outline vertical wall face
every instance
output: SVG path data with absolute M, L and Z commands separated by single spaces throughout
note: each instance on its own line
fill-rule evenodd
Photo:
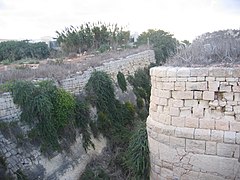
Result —
M 6 160 L 6 164 L 9 171 L 13 173 L 17 171 L 18 169 L 25 170 L 31 175 L 31 179 L 78 179 L 79 176 L 83 171 L 86 165 L 94 155 L 99 154 L 106 145 L 106 139 L 99 139 L 102 141 L 97 141 L 94 143 L 96 149 L 90 151 L 86 154 L 82 146 L 82 142 L 81 137 L 78 137 L 75 144 L 71 147 L 72 153 L 68 154 L 60 153 L 48 160 L 40 151 L 38 147 L 35 147 L 30 144 L 26 147 L 18 146 L 17 142 L 10 139 L 3 134 L 0 126 L 0 157 L 3 156 Z M 148 67 L 150 64 L 155 62 L 154 52 L 152 50 L 147 50 L 124 58 L 105 63 L 102 65 L 95 68 L 98 71 L 106 71 L 115 81 L 119 70 L 126 76 L 129 75 L 133 75 L 136 70 L 140 68 Z M 21 113 L 20 108 L 14 104 L 10 93 L 0 94 L 0 123 L 16 121 L 18 120 Z M 72 93 L 77 94 L 83 90 L 91 75 L 94 69 L 90 68 L 81 74 L 77 74 L 70 78 L 65 79 L 60 82 L 62 88 Z M 25 132 L 26 127 L 22 127 L 23 131 Z
M 240 68 L 184 68 L 162 67 L 155 67 L 150 70 L 152 84 L 150 112 L 147 122 L 148 137 L 149 143 L 151 162 L 151 179 L 240 179 L 240 162 L 238 162 L 240 145 Z

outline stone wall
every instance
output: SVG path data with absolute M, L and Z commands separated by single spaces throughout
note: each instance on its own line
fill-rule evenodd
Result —
M 215 67 L 203 68 L 191 68 L 155 67 L 150 70 L 152 87 L 151 94 L 150 112 L 147 122 L 148 137 L 149 143 L 151 162 L 151 179 L 155 180 L 164 179 L 192 179 L 216 179 L 220 180 L 227 179 L 240 179 L 240 161 L 239 157 L 240 143 L 240 68 L 220 68 Z
M 91 68 L 91 67 L 87 70 L 83 72 L 80 72 L 74 75 L 73 74 L 71 78 L 64 79 L 59 82 L 60 87 L 61 87 L 70 92 L 76 94 L 80 93 L 84 88 L 93 71 L 103 71 L 107 72 L 116 82 L 116 79 L 118 71 L 120 71 L 126 76 L 131 75 L 135 74 L 134 73 L 137 69 L 146 67 L 151 64 L 149 63 L 154 63 L 155 61 L 154 51 L 150 50 L 148 50 L 132 55 L 131 55 L 121 59 L 115 60 L 105 63 L 102 65 L 95 68 Z M 20 112 L 20 111 L 13 102 L 11 95 L 8 93 L 2 93 L 4 94 L 0 94 L 0 122 L 3 121 L 10 121 L 15 118 L 19 116 Z
M 20 169 L 27 173 L 31 178 L 29 179 L 78 179 L 79 175 L 84 169 L 86 165 L 93 156 L 101 153 L 102 149 L 106 146 L 105 138 L 100 141 L 95 140 L 95 144 L 96 150 L 92 150 L 86 154 L 82 146 L 81 136 L 78 137 L 76 143 L 71 148 L 72 150 L 70 155 L 66 153 L 58 153 L 49 159 L 44 157 L 41 153 L 39 149 L 29 144 L 22 147 L 13 139 L 6 137 L 0 130 L 0 156 L 6 157 L 6 163 L 9 170 L 13 173 Z M 65 79 L 58 82 L 61 87 L 72 93 L 77 94 L 83 91 L 83 89 L 94 70 L 107 72 L 115 81 L 117 76 L 118 71 L 120 71 L 125 75 L 133 75 L 137 69 L 146 67 L 155 61 L 154 53 L 152 49 L 120 59 L 111 61 L 93 69 L 92 67 L 83 72 L 74 75 L 70 78 Z M 5 122 L 18 122 L 21 111 L 14 103 L 10 93 L 0 94 L 0 123 Z M 121 93 L 120 91 L 116 91 L 119 97 L 124 98 L 129 100 L 129 94 L 134 92 Z M 21 129 L 25 132 L 28 127 L 21 125 Z
M 114 80 L 116 80 L 117 75 L 120 70 L 125 76 L 131 75 L 135 74 L 134 73 L 137 69 L 146 67 L 150 65 L 150 63 L 155 63 L 155 58 L 154 51 L 150 50 L 146 50 L 148 51 L 144 51 L 137 54 L 131 55 L 125 58 L 120 59 L 111 61 L 106 63 L 102 63 L 104 64 L 95 68 L 89 68 L 88 70 L 75 75 L 71 78 L 70 78 L 60 81 L 61 86 L 65 89 L 73 93 L 79 93 L 79 91 L 82 91 L 91 75 L 92 72 L 96 70 L 97 71 L 104 71 L 108 73 L 113 79 Z

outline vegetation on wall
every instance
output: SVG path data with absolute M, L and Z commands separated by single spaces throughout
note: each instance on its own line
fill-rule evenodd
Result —
M 125 104 L 121 104 L 116 98 L 114 94 L 114 90 L 113 83 L 109 76 L 105 72 L 93 72 L 86 86 L 86 91 L 88 99 L 92 105 L 97 107 L 98 117 L 96 124 L 99 131 L 108 139 L 109 145 L 111 149 L 114 154 L 111 160 L 119 167 L 120 167 L 126 176 L 137 179 L 141 178 L 148 179 L 149 177 L 149 154 L 147 140 L 147 136 L 145 124 L 145 119 L 143 120 L 138 113 L 136 115 L 136 109 L 131 103 L 127 102 Z M 140 70 L 131 78 L 133 81 L 136 80 L 135 84 L 135 88 L 140 88 L 144 89 L 144 93 L 139 95 L 139 98 L 144 98 L 148 103 L 150 93 L 149 89 L 150 85 L 149 79 L 147 75 L 148 69 L 142 71 Z M 86 176 L 92 174 L 93 177 L 96 177 L 96 173 L 88 170 L 81 179 Z
M 129 103 L 121 104 L 115 97 L 113 84 L 111 78 L 104 72 L 98 71 L 92 72 L 92 74 L 86 86 L 86 91 L 88 99 L 92 105 L 97 107 L 98 119 L 96 123 L 99 131 L 105 136 L 110 139 L 111 145 L 115 146 L 119 144 L 123 144 L 127 142 L 130 135 L 131 125 L 134 118 L 134 108 Z
M 90 111 L 89 106 L 87 102 L 80 100 L 77 96 L 76 101 L 75 115 L 76 127 L 79 128 L 81 135 L 82 133 L 83 146 L 86 151 L 90 148 L 90 147 L 95 148 L 94 144 L 91 139 L 91 135 L 92 133 L 90 127 L 90 125 L 92 122 L 90 115 Z
M 146 119 L 148 115 L 148 112 L 150 101 L 151 86 L 150 81 L 149 68 L 139 69 L 135 72 L 133 76 L 130 76 L 127 78 L 129 83 L 133 86 L 133 91 L 135 94 L 137 98 L 137 109 L 139 117 L 143 120 L 147 120 Z
M 150 160 L 149 155 L 148 142 L 146 126 L 145 122 L 141 123 L 140 124 L 136 131 L 132 136 L 130 140 L 129 145 L 127 149 L 126 156 L 126 163 L 129 168 L 131 168 L 131 173 L 133 173 L 132 176 L 133 176 L 137 179 L 147 179 L 149 178 Z
M 30 43 L 26 40 L 24 41 L 11 41 L 1 42 L 0 45 L 0 62 L 4 60 L 10 62 L 11 62 L 26 58 L 30 58 L 43 59 L 49 57 L 50 53 L 47 44 L 43 42 L 34 43 Z
M 27 81 L 16 81 L 7 85 L 5 88 L 9 89 L 12 93 L 14 103 L 20 106 L 22 112 L 20 117 L 21 121 L 25 122 L 32 127 L 28 134 L 29 140 L 36 142 L 40 142 L 41 150 L 45 153 L 50 153 L 54 151 L 59 151 L 63 150 L 68 151 L 70 145 L 75 141 L 77 132 L 82 133 L 83 146 L 86 151 L 91 147 L 95 148 L 91 140 L 91 134 L 90 127 L 91 121 L 89 107 L 87 102 L 83 101 L 64 90 L 56 87 L 52 81 L 43 81 L 35 83 Z M 4 133 L 5 129 L 0 131 Z
M 123 93 L 124 92 L 127 90 L 127 84 L 124 74 L 119 71 L 117 75 L 117 81 L 119 86 Z
M 33 127 L 29 134 L 30 137 L 39 141 L 40 141 L 41 147 L 44 152 L 50 151 L 61 150 L 65 146 L 75 140 L 75 131 L 71 131 L 74 129 L 74 117 L 75 101 L 71 94 L 68 93 L 62 89 L 58 89 L 51 81 L 43 81 L 35 84 L 31 82 L 25 81 L 17 81 L 13 83 L 11 89 L 14 103 L 20 106 L 22 112 L 21 115 L 21 120 L 27 123 Z
M 82 134 L 83 142 L 83 147 L 87 150 L 91 147 L 95 148 L 91 138 L 92 133 L 96 137 L 101 132 L 108 140 L 108 146 L 114 154 L 112 157 L 112 162 L 122 169 L 125 175 L 134 178 L 148 178 L 149 174 L 148 163 L 149 159 L 148 152 L 146 131 L 145 124 L 145 120 L 140 113 L 142 108 L 135 107 L 129 102 L 122 103 L 116 99 L 114 91 L 114 86 L 111 78 L 104 72 L 94 71 L 86 85 L 86 97 L 75 97 L 64 90 L 56 87 L 52 81 L 44 81 L 35 83 L 27 81 L 16 81 L 6 87 L 11 90 L 13 98 L 15 104 L 19 105 L 22 111 L 20 119 L 30 125 L 31 129 L 28 133 L 28 137 L 33 141 L 39 142 L 42 151 L 46 154 L 56 151 L 67 150 L 69 146 L 74 142 L 78 132 Z M 147 69 L 138 71 L 129 79 L 135 90 L 134 91 L 139 99 L 143 99 L 142 110 L 149 103 L 150 83 Z M 90 106 L 97 107 L 97 120 L 92 120 L 90 113 Z M 97 176 L 94 172 L 94 177 L 98 178 L 105 174 L 102 169 Z

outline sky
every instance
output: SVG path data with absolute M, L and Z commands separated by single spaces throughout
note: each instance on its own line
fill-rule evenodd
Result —
M 0 0 L 0 39 L 39 39 L 45 36 L 57 37 L 55 31 L 60 31 L 71 25 L 78 26 L 87 22 L 96 22 L 100 21 L 106 23 L 116 23 L 120 26 L 124 26 L 133 33 L 140 33 L 149 29 L 160 29 L 168 32 L 174 35 L 178 40 L 187 40 L 191 41 L 198 36 L 204 33 L 227 29 L 240 29 L 240 0 L 117 0 L 41 0 Z

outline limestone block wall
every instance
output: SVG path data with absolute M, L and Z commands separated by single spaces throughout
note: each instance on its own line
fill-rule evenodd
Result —
M 150 112 L 147 122 L 148 138 L 150 151 L 151 165 L 151 180 L 168 179 L 192 179 L 216 179 L 220 180 L 227 179 L 240 179 L 240 104 L 240 68 L 229 68 L 219 67 L 199 68 L 155 67 L 150 70 L 152 87 L 151 94 Z
M 92 72 L 96 70 L 99 71 L 104 71 L 108 73 L 115 81 L 117 76 L 118 71 L 121 71 L 124 75 L 128 76 L 129 75 L 133 75 L 134 73 L 137 69 L 146 67 L 155 62 L 155 58 L 154 51 L 152 50 L 147 50 L 145 51 L 131 55 L 121 59 L 115 60 L 105 63 L 102 65 L 95 68 L 90 68 L 80 74 L 76 74 L 71 76 L 73 77 L 61 80 L 59 85 L 66 90 L 72 93 L 77 94 L 81 92 L 90 78 Z M 20 111 L 13 102 L 12 98 L 10 94 L 11 93 L 2 93 L 4 94 L 0 94 L 0 122 L 3 121 L 10 121 L 18 117 L 21 112 Z
M 80 74 L 77 74 L 70 78 L 62 80 L 60 83 L 63 88 L 73 93 L 78 93 L 83 90 L 90 77 L 92 72 L 96 70 L 97 71 L 104 71 L 108 73 L 113 79 L 114 80 L 116 80 L 117 75 L 120 70 L 125 76 L 132 75 L 133 75 L 136 70 L 140 68 L 148 67 L 151 63 L 155 63 L 155 58 L 154 51 L 152 50 L 147 50 L 142 52 L 128 56 L 125 58 L 120 59 L 111 61 L 109 62 L 103 63 L 103 65 L 94 68 L 90 68 Z
M 81 137 L 78 138 L 75 144 L 71 147 L 72 151 L 70 155 L 65 153 L 58 153 L 50 159 L 45 158 L 41 153 L 39 149 L 29 144 L 25 147 L 19 147 L 16 142 L 4 136 L 4 134 L 0 132 L 0 156 L 4 156 L 8 168 L 11 173 L 15 172 L 19 169 L 24 170 L 24 172 L 30 173 L 30 179 L 78 179 L 79 176 L 84 169 L 86 165 L 93 156 L 101 153 L 102 149 L 106 146 L 106 140 L 102 138 L 101 141 L 95 141 L 95 145 L 96 149 L 86 153 L 83 148 L 82 145 Z M 82 91 L 91 75 L 94 70 L 104 71 L 111 75 L 111 76 L 115 81 L 116 79 L 118 71 L 120 71 L 125 75 L 133 75 L 137 69 L 146 67 L 155 61 L 154 51 L 148 50 L 120 59 L 111 61 L 95 68 L 96 69 L 90 68 L 80 74 L 73 75 L 72 77 L 60 81 L 59 85 L 69 92 L 77 94 Z M 0 123 L 7 122 L 18 121 L 21 113 L 20 109 L 14 104 L 10 93 L 0 94 Z M 24 131 L 25 127 L 21 127 Z

